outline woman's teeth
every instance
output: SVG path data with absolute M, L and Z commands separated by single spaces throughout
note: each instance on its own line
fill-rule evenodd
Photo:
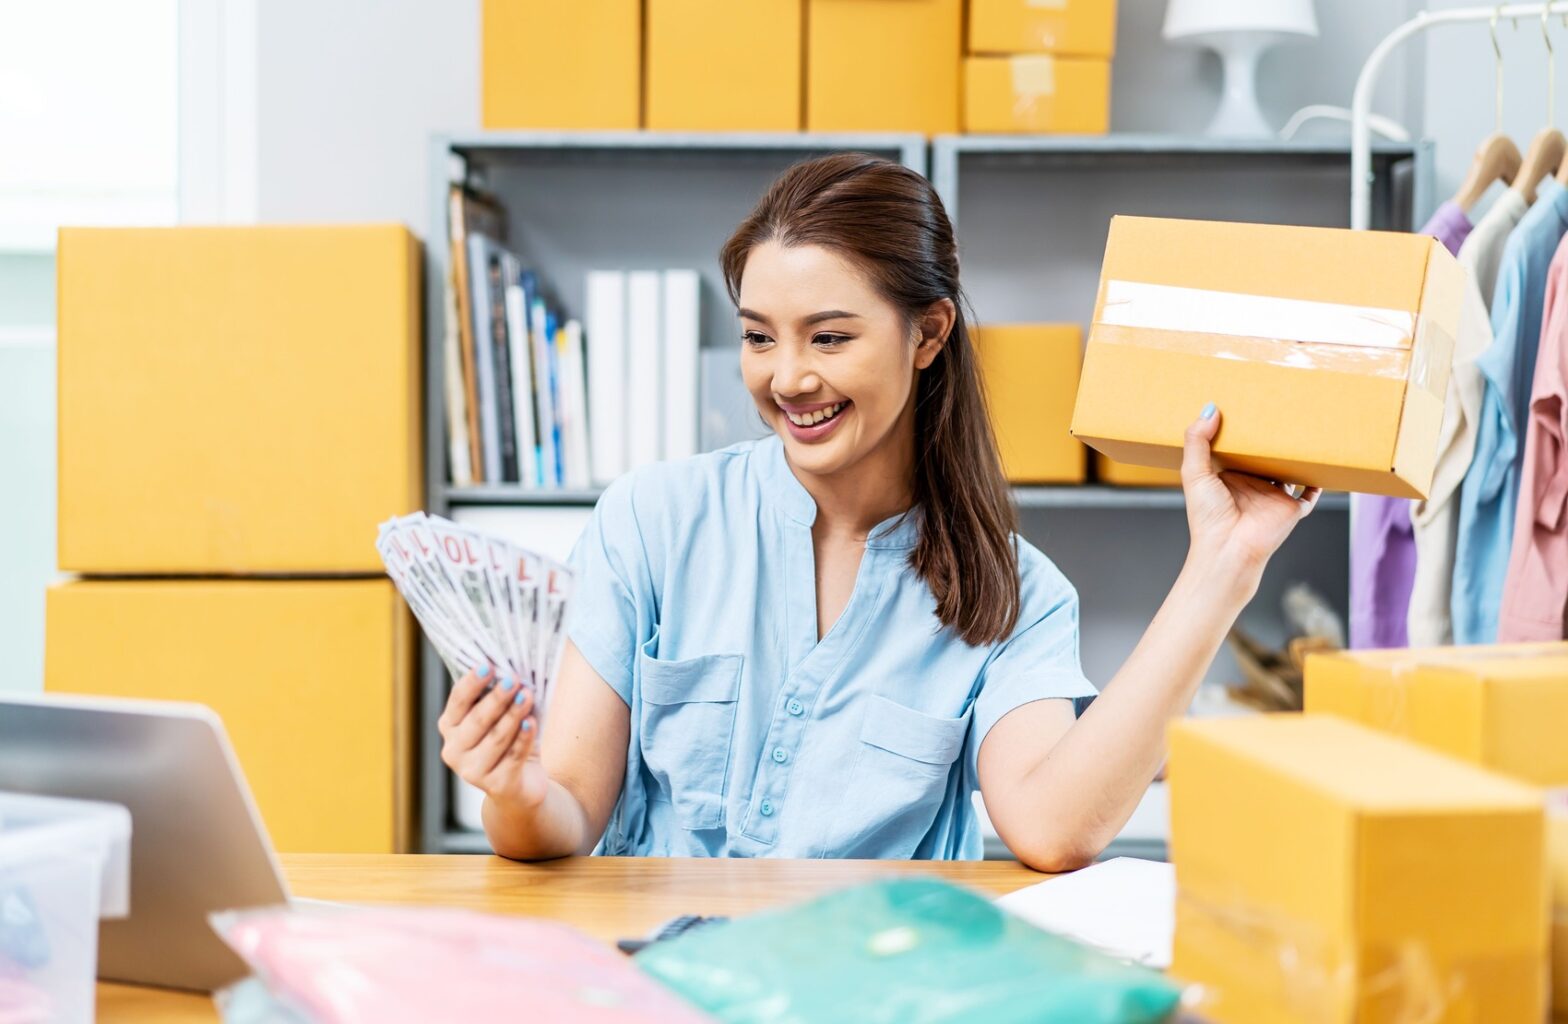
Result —
M 808 427 L 832 418 L 838 414 L 848 402 L 840 402 L 829 407 L 818 410 L 812 413 L 800 414 L 791 413 L 786 411 L 786 415 L 793 424 L 803 427 Z

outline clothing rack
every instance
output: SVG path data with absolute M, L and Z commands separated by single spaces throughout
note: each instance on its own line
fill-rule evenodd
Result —
M 1515 22 L 1525 18 L 1538 18 L 1555 14 L 1568 14 L 1568 0 L 1554 0 L 1546 3 L 1524 3 L 1462 8 L 1444 11 L 1423 11 L 1393 30 L 1375 47 L 1362 66 L 1354 88 L 1351 109 L 1351 228 L 1364 231 L 1370 227 L 1370 213 L 1372 174 L 1370 157 L 1371 133 L 1369 122 L 1372 94 L 1384 61 L 1404 41 L 1438 25 L 1508 19 Z

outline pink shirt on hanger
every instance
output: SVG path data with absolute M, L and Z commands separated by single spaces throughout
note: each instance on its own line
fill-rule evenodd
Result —
M 1518 642 L 1564 639 L 1564 617 L 1568 602 L 1568 460 L 1568 338 L 1568 244 L 1567 239 L 1557 249 L 1549 269 L 1544 320 L 1534 373 L 1522 464 L 1521 484 L 1512 545 L 1499 617 L 1498 642 Z

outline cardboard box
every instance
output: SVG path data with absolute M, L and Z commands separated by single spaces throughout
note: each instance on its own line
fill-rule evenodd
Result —
M 1404 737 L 1474 763 L 1540 786 L 1568 786 L 1568 642 L 1495 646 L 1323 653 L 1310 656 L 1305 664 L 1305 710 L 1339 715 Z
M 1177 722 L 1170 732 L 1171 851 L 1178 881 L 1172 976 L 1202 985 L 1207 998 L 1194 1012 L 1219 1024 L 1362 1024 L 1373 1021 L 1539 1021 L 1546 1009 L 1547 889 L 1543 801 L 1538 790 L 1332 715 L 1279 714 Z
M 802 124 L 803 57 L 802 38 L 803 0 L 648 0 L 646 10 L 646 128 L 653 130 L 724 131 L 799 131 Z
M 962 0 L 808 0 L 807 43 L 806 127 L 810 131 L 896 131 L 934 134 L 957 133 L 960 124 Z
M 641 124 L 642 53 L 642 8 L 640 0 L 481 0 L 481 126 L 487 130 L 524 129 L 638 129 Z
M 1109 128 L 1110 63 L 1103 59 L 1062 58 L 1043 55 L 973 56 L 965 58 L 964 131 L 980 133 L 1039 133 L 1104 134 Z
M 1547 819 L 1548 870 L 1552 900 L 1551 923 L 1551 979 L 1552 1011 L 1555 1019 L 1568 1018 L 1568 792 L 1558 791 L 1549 795 Z
M 969 0 L 968 29 L 968 50 L 970 54 L 1013 54 L 1042 53 L 1108 59 L 1114 55 L 1116 16 L 1116 0 Z
M 1181 487 L 1180 471 L 1119 463 L 1098 452 L 1093 452 L 1096 479 L 1102 483 L 1119 486 L 1162 487 Z
M 105 574 L 382 572 L 373 544 L 376 523 L 423 505 L 420 335 L 421 281 L 418 244 L 404 227 L 391 226 L 62 229 L 58 249 L 58 566 L 67 571 Z
M 1436 240 L 1416 234 L 1124 217 L 1112 219 L 1073 425 L 1075 436 L 1117 461 L 1173 469 L 1180 465 L 1184 432 L 1208 402 L 1215 402 L 1224 416 L 1213 449 L 1218 466 L 1286 482 L 1415 498 L 1425 497 L 1431 481 L 1465 275 Z
M 197 702 L 211 707 L 223 720 L 273 842 L 285 852 L 407 852 L 412 846 L 414 776 L 413 623 L 389 580 L 368 580 L 74 581 L 52 586 L 46 597 L 45 688 L 50 692 Z
M 986 325 L 971 332 L 982 374 L 987 403 L 1007 478 L 1014 483 L 1082 483 L 1085 478 L 1085 449 L 1068 431 L 1081 360 L 1081 331 L 1076 324 L 1019 324 L 1011 325 Z

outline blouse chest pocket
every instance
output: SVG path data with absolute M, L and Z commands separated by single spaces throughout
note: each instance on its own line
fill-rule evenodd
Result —
M 950 789 L 953 767 L 963 750 L 970 722 L 970 711 L 955 719 L 929 715 L 879 695 L 871 695 L 860 732 L 861 744 L 845 808 L 858 818 L 859 833 L 844 852 L 834 855 L 885 858 L 911 857 L 930 828 Z
M 658 791 L 668 795 L 677 818 L 687 830 L 714 829 L 722 824 L 724 797 L 744 658 L 734 654 L 709 655 L 675 661 L 658 659 L 648 652 L 657 649 L 657 634 L 645 644 L 637 656 L 641 698 L 639 738 L 643 761 L 657 784 Z

